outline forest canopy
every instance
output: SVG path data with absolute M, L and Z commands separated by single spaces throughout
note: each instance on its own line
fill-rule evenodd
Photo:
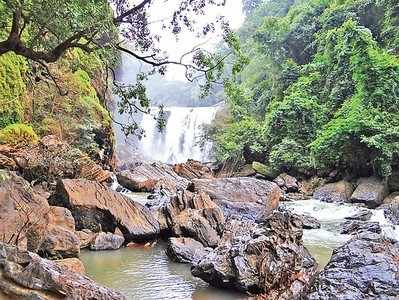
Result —
M 256 8 L 251 7 L 250 13 L 239 33 L 241 42 L 250 60 L 243 70 L 225 85 L 230 116 L 226 119 L 227 124 L 217 126 L 211 130 L 219 159 L 246 162 L 261 161 L 272 171 L 289 171 L 304 174 L 324 174 L 337 169 L 360 175 L 376 174 L 387 177 L 399 162 L 399 3 L 394 0 L 270 0 L 266 1 L 255 1 Z

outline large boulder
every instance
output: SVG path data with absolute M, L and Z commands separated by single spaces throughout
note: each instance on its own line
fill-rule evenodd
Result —
M 264 294 L 265 299 L 297 299 L 305 294 L 310 283 L 316 273 L 317 265 L 313 258 L 302 244 L 302 224 L 299 217 L 289 212 L 277 210 L 260 224 L 250 221 L 231 220 L 226 225 L 221 241 L 217 247 L 198 262 L 192 269 L 192 274 L 217 287 L 234 289 L 255 294 Z
M 246 177 L 237 177 L 235 178 L 196 179 L 194 179 L 189 189 L 195 192 L 204 192 L 210 196 L 224 211 L 225 215 L 236 215 L 247 216 L 251 218 L 261 218 L 271 213 L 278 206 L 282 193 L 281 189 L 273 182 Z
M 316 189 L 313 195 L 313 198 L 321 201 L 328 202 L 348 202 L 353 192 L 353 185 L 349 182 L 345 180 L 340 181 L 326 184 Z
M 33 253 L 19 250 L 15 247 L 0 243 L 0 291 L 12 299 L 42 299 L 46 300 L 63 299 L 98 299 L 111 300 L 126 299 L 118 292 L 102 286 L 83 275 L 74 272 L 69 269 L 54 262 L 44 259 Z
M 166 230 L 173 236 L 182 237 L 190 237 L 200 242 L 205 246 L 210 247 L 214 247 L 218 244 L 223 228 L 225 220 L 222 210 L 213 202 L 207 194 L 203 193 L 192 193 L 186 190 L 182 191 L 179 191 L 176 195 L 169 198 L 156 209 L 159 211 L 158 215 L 161 216 L 164 221 Z
M 1 240 L 11 244 L 17 245 L 21 248 L 26 249 L 27 245 L 27 234 L 32 227 L 45 228 L 46 226 L 46 216 L 50 209 L 47 200 L 38 194 L 35 193 L 28 182 L 14 173 L 3 170 L 0 170 L 0 234 Z M 45 233 L 42 230 L 42 235 Z
M 185 263 L 195 264 L 199 261 L 209 252 L 209 248 L 205 248 L 201 243 L 191 238 L 180 237 L 182 238 L 170 238 L 167 246 L 166 253 L 170 259 L 176 262 Z
M 362 178 L 358 180 L 358 185 L 351 197 L 351 202 L 356 203 L 361 203 L 365 205 L 370 208 L 375 208 L 382 204 L 384 199 L 388 193 L 388 189 L 386 183 L 379 179 L 374 177 L 367 178 Z
M 171 195 L 176 193 L 177 189 L 186 189 L 189 183 L 187 179 L 180 176 L 175 172 L 171 166 L 157 162 L 153 163 L 141 163 L 136 166 L 132 166 L 128 169 L 117 173 L 117 178 L 119 183 L 124 187 L 132 191 L 141 192 L 155 192 L 162 189 L 166 191 Z
M 184 163 L 176 164 L 173 166 L 173 170 L 180 176 L 190 180 L 192 179 L 209 178 L 214 178 L 213 173 L 211 169 L 203 164 L 201 162 L 189 159 Z
M 76 224 L 76 229 L 80 231 L 84 229 L 88 229 L 94 232 L 115 232 L 116 228 L 119 228 L 123 234 L 126 242 L 142 242 L 154 239 L 158 236 L 160 230 L 158 221 L 154 218 L 149 209 L 110 189 L 96 182 L 80 179 L 66 179 L 58 182 L 56 195 L 51 200 L 51 204 L 68 208 L 73 214 Z
M 396 299 L 399 294 L 399 242 L 386 239 L 377 234 L 364 234 L 351 240 L 342 246 L 334 250 L 330 261 L 324 269 L 318 276 L 311 288 L 311 292 L 306 299 L 317 300 L 331 299 L 344 300 L 349 299 L 353 300 L 372 299 Z
M 75 223 L 72 214 L 68 209 L 61 207 L 57 207 L 51 206 L 45 217 L 46 219 L 46 227 L 38 226 L 32 226 L 27 234 L 28 240 L 28 250 L 39 253 L 42 257 L 55 258 L 63 258 L 78 257 L 80 252 L 80 241 L 75 232 Z
M 90 246 L 90 250 L 100 251 L 101 250 L 116 250 L 120 248 L 123 245 L 124 241 L 124 237 L 115 234 L 109 233 L 99 232 L 91 242 Z

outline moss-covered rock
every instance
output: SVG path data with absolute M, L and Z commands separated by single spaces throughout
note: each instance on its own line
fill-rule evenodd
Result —
M 38 136 L 37 135 L 31 126 L 25 124 L 18 123 L 9 125 L 1 130 L 0 131 L 0 144 L 6 144 L 19 147 L 22 146 L 33 145 L 37 144 L 38 140 Z

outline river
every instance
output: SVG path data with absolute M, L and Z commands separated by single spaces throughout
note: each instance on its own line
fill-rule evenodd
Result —
M 248 296 L 227 291 L 223 291 L 211 288 L 203 281 L 191 275 L 189 265 L 171 262 L 166 255 L 164 241 L 153 247 L 126 248 L 115 251 L 96 252 L 86 251 L 82 252 L 81 258 L 85 265 L 88 276 L 100 283 L 120 291 L 130 299 L 150 300 L 169 299 L 197 299 L 206 300 L 249 299 Z M 345 218 L 365 209 L 351 204 L 337 204 L 321 202 L 316 200 L 304 200 L 302 201 L 286 202 L 281 204 L 296 213 L 309 215 L 315 217 L 321 224 L 321 229 L 304 230 L 303 240 L 306 246 L 318 262 L 320 270 L 328 263 L 333 249 L 341 245 L 351 237 L 339 233 L 340 227 Z M 385 218 L 381 210 L 372 210 L 372 216 L 371 221 L 378 221 L 382 227 L 384 234 L 399 240 L 399 226 L 392 226 Z M 131 198 L 144 204 L 146 195 L 134 194 Z

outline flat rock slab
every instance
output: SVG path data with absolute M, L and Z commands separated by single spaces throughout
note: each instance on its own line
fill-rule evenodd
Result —
M 192 179 L 192 184 L 189 189 L 196 192 L 205 192 L 220 206 L 224 209 L 226 215 L 232 214 L 245 215 L 253 215 L 255 218 L 259 217 L 263 217 L 271 213 L 274 209 L 278 207 L 279 202 L 282 197 L 282 192 L 276 183 L 264 180 L 260 180 L 255 178 L 245 177 L 237 177 L 233 178 L 198 179 Z
M 186 189 L 189 183 L 187 179 L 180 176 L 175 172 L 171 166 L 157 162 L 155 163 L 143 163 L 120 172 L 117 175 L 118 182 L 124 187 L 132 191 L 141 192 L 154 192 L 161 189 L 168 191 L 171 194 L 175 194 L 178 189 Z
M 77 230 L 89 229 L 94 232 L 115 232 L 117 227 L 122 232 L 126 242 L 142 242 L 154 239 L 159 235 L 159 224 L 148 209 L 140 204 L 131 200 L 127 197 L 120 194 L 96 182 L 78 179 L 67 179 L 58 182 L 56 196 L 51 200 L 54 205 L 62 206 L 71 210 L 75 220 Z

